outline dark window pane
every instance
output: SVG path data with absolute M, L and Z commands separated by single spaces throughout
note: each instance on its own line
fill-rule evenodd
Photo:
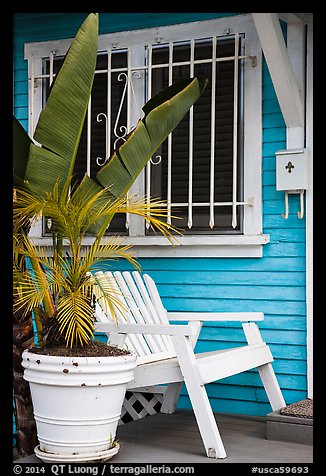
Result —
M 231 202 L 233 195 L 233 126 L 234 96 L 234 60 L 216 62 L 215 95 L 214 166 L 214 202 Z M 212 132 L 211 128 L 212 114 L 212 61 L 205 62 L 194 65 L 194 76 L 209 78 L 209 82 L 204 92 L 193 107 L 193 140 L 192 144 L 193 162 L 192 203 L 208 203 L 210 199 L 211 151 Z M 171 202 L 180 204 L 188 202 L 189 184 L 189 113 L 172 133 L 171 194 Z M 232 206 L 216 206 L 214 210 L 215 226 L 212 231 L 209 227 L 209 205 L 192 207 L 192 229 L 188 229 L 188 206 L 172 207 L 172 215 L 177 215 L 181 220 L 172 219 L 172 224 L 183 228 L 184 233 L 232 231 L 240 231 L 240 219 L 238 206 L 238 227 L 234 230 L 232 226 Z M 154 156 L 161 155 L 162 159 L 158 165 L 151 165 L 151 195 L 167 200 L 168 166 L 168 141 L 166 140 Z M 168 67 L 153 69 L 152 78 L 152 95 L 168 85 Z M 195 61 L 212 59 L 212 39 L 195 41 Z M 217 58 L 234 57 L 234 38 L 223 39 L 217 41 Z M 238 200 L 240 200 L 240 182 L 242 151 L 240 136 L 242 132 L 241 119 L 241 68 L 239 68 L 239 113 L 238 182 Z M 190 43 L 176 46 L 173 56 L 174 62 L 190 61 Z M 190 76 L 190 66 L 186 65 L 173 66 L 173 82 Z M 153 49 L 157 64 L 168 60 L 168 46 Z

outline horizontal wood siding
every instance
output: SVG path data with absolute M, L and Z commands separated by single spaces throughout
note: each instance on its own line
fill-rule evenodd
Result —
M 286 148 L 286 130 L 268 70 L 264 63 L 263 72 L 263 178 L 263 232 L 270 234 L 270 243 L 264 245 L 262 258 L 146 258 L 140 260 L 143 272 L 148 272 L 156 281 L 165 306 L 170 311 L 186 310 L 201 311 L 261 311 L 265 313 L 265 320 L 260 326 L 263 337 L 270 346 L 275 359 L 274 366 L 287 403 L 291 403 L 306 397 L 306 313 L 305 290 L 305 219 L 298 220 L 296 213 L 299 208 L 298 196 L 289 196 L 290 214 L 286 221 L 280 216 L 284 209 L 284 193 L 276 191 L 275 162 L 275 151 Z M 15 78 L 14 97 L 15 115 L 27 130 L 28 117 L 27 100 L 27 65 L 23 58 L 23 46 L 25 42 L 40 41 L 70 37 L 74 36 L 86 14 L 38 14 L 28 13 L 15 15 L 15 39 L 14 58 Z M 257 371 L 253 370 L 206 386 L 214 411 L 266 415 L 271 409 Z M 110 14 L 100 13 L 100 32 L 104 33 L 214 18 L 228 14 L 222 13 L 166 13 L 162 14 L 150 13 Z M 244 343 L 244 337 L 240 327 L 234 324 L 217 324 L 211 323 L 203 328 L 197 347 L 197 351 L 207 351 L 232 345 L 237 346 Z M 184 388 L 177 406 L 183 408 L 191 407 Z M 132 269 L 125 262 L 113 264 L 113 269 Z

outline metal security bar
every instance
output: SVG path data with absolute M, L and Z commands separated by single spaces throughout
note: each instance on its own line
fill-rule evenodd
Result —
M 192 208 L 193 198 L 193 149 L 192 145 L 193 141 L 193 118 L 194 110 L 193 112 L 193 105 L 190 110 L 189 117 L 189 161 L 188 184 L 188 228 L 191 229 L 193 224 Z M 190 50 L 190 77 L 194 77 L 195 43 L 194 39 L 192 39 L 190 45 L 191 49 Z
M 172 221 L 172 210 L 176 208 L 187 208 L 187 226 L 190 231 L 193 226 L 193 214 L 195 209 L 207 207 L 209 211 L 207 225 L 207 229 L 212 229 L 219 224 L 215 222 L 215 210 L 219 207 L 232 207 L 232 227 L 237 228 L 237 210 L 239 206 L 253 205 L 250 200 L 244 201 L 238 200 L 238 127 L 239 65 L 241 60 L 251 60 L 252 66 L 256 66 L 256 57 L 239 54 L 242 39 L 239 34 L 227 35 L 228 39 L 232 38 L 234 43 L 234 54 L 225 56 L 219 56 L 219 45 L 222 38 L 216 36 L 199 40 L 192 39 L 182 43 L 190 47 L 189 59 L 174 61 L 175 50 L 181 43 L 172 41 L 162 44 L 158 41 L 144 47 L 144 63 L 132 67 L 132 58 L 133 50 L 129 48 L 109 48 L 100 54 L 105 54 L 106 60 L 104 67 L 96 68 L 95 75 L 103 75 L 106 79 L 106 110 L 98 113 L 96 117 L 97 124 L 105 121 L 105 146 L 102 156 L 92 157 L 92 144 L 94 140 L 94 129 L 96 125 L 92 117 L 92 104 L 93 92 L 90 98 L 86 122 L 86 170 L 88 174 L 92 174 L 93 162 L 99 168 L 106 163 L 113 149 L 121 143 L 136 124 L 131 123 L 131 112 L 136 109 L 140 118 L 142 114 L 140 106 L 152 97 L 154 82 L 153 72 L 159 69 L 167 71 L 167 77 L 168 85 L 172 85 L 174 72 L 178 67 L 188 67 L 190 77 L 195 77 L 195 68 L 199 65 L 209 64 L 211 69 L 210 126 L 210 143 L 209 182 L 206 186 L 209 191 L 209 200 L 199 201 L 194 199 L 194 182 L 196 178 L 194 174 L 194 107 L 190 108 L 189 116 L 188 139 L 188 166 L 187 201 L 172 201 L 174 184 L 173 169 L 173 132 L 167 137 L 167 157 L 157 155 L 150 160 L 146 167 L 146 177 L 144 193 L 150 198 L 152 192 L 151 175 L 152 168 L 166 161 L 167 167 L 166 199 L 168 212 L 167 221 L 170 225 Z M 216 105 L 217 65 L 223 62 L 232 62 L 234 66 L 233 97 L 233 130 L 232 191 L 232 200 L 220 201 L 215 199 L 216 188 L 215 177 L 216 155 L 216 126 L 215 122 L 216 112 Z M 56 57 L 56 52 L 52 51 L 48 59 L 48 73 L 35 74 L 34 57 L 30 61 L 30 129 L 33 135 L 34 129 L 34 88 L 38 87 L 37 80 L 48 79 L 50 86 L 55 76 L 54 65 Z M 210 58 L 202 58 L 196 59 L 196 47 L 201 42 L 210 42 L 212 54 Z M 168 54 L 167 61 L 157 63 L 153 63 L 153 52 L 160 48 L 166 48 Z M 126 60 L 123 66 L 114 67 L 113 62 L 116 54 L 125 55 Z M 143 80 L 143 95 L 135 94 L 134 81 Z M 113 98 L 119 103 L 114 118 L 113 109 Z M 124 83 L 120 98 L 116 96 L 120 90 L 118 83 Z M 128 230 L 130 224 L 130 217 L 127 216 L 125 226 Z M 123 107 L 125 111 L 124 123 L 121 124 Z
M 214 227 L 214 176 L 215 142 L 215 108 L 216 102 L 215 98 L 216 92 L 216 36 L 213 39 L 213 45 L 212 68 L 212 84 L 211 107 L 211 137 L 210 160 L 210 202 L 209 204 L 210 208 L 210 212 L 209 225 L 211 229 Z

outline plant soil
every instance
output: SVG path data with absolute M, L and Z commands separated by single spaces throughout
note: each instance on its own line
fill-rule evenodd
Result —
M 69 348 L 64 345 L 54 345 L 43 347 L 37 347 L 29 349 L 32 353 L 44 355 L 74 357 L 90 357 L 113 356 L 121 356 L 130 354 L 130 352 L 126 350 L 111 346 L 99 341 L 91 341 L 88 345 L 81 347 L 76 347 Z

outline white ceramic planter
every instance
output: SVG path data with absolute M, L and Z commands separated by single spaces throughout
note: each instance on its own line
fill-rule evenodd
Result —
M 85 461 L 94 460 L 108 454 L 111 444 L 115 437 L 126 389 L 126 384 L 133 379 L 133 374 L 136 363 L 136 355 L 132 354 L 122 356 L 102 357 L 71 357 L 49 356 L 23 351 L 24 378 L 29 382 L 30 386 L 39 442 L 38 452 L 37 456 L 49 454 L 51 461 L 82 461 L 85 454 Z

